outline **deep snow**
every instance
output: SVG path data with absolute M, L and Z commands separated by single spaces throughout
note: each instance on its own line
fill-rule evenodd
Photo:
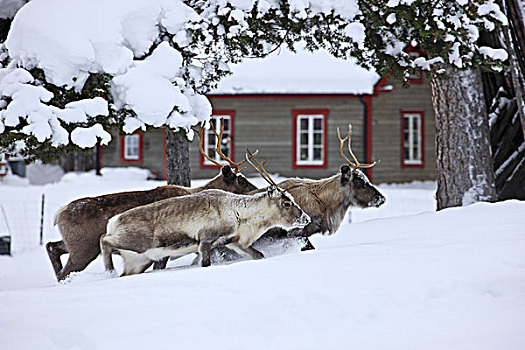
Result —
M 511 201 L 494 204 L 481 203 L 434 213 L 433 184 L 424 183 L 401 186 L 379 186 L 389 201 L 380 209 L 354 210 L 334 236 L 313 236 L 316 251 L 302 252 L 292 251 L 260 261 L 245 261 L 207 268 L 186 266 L 192 257 L 171 262 L 168 270 L 121 278 L 105 275 L 99 259 L 62 286 L 56 283 L 43 247 L 38 246 L 38 239 L 14 240 L 14 257 L 0 257 L 0 335 L 2 349 L 75 349 L 148 348 L 155 347 L 236 349 L 525 349 L 525 202 Z M 0 203 L 5 207 L 26 197 L 28 202 L 45 192 L 49 200 L 44 237 L 46 242 L 60 237 L 52 226 L 49 212 L 77 197 L 122 190 L 151 188 L 161 183 L 143 181 L 144 174 L 122 171 L 116 175 L 111 171 L 101 179 L 89 174 L 77 175 L 68 174 L 60 183 L 42 186 L 20 186 L 0 184 Z M 28 213 L 39 212 L 39 206 L 26 204 Z

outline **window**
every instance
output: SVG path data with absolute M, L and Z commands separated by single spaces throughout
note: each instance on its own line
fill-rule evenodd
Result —
M 210 119 L 218 134 L 220 133 L 221 119 L 224 119 L 224 128 L 223 135 L 220 147 L 224 155 L 233 160 L 233 120 L 235 112 L 233 111 L 214 111 Z M 204 133 L 204 148 L 210 158 L 211 158 L 222 164 L 228 164 L 227 162 L 220 158 L 215 149 L 216 147 L 217 137 L 211 128 Z M 216 167 L 216 165 L 201 155 L 201 167 Z
M 402 111 L 402 167 L 424 167 L 423 148 L 423 143 L 424 139 L 423 134 L 423 118 L 424 114 L 423 111 Z
M 328 110 L 293 110 L 294 122 L 294 168 L 303 167 L 326 167 L 326 126 Z
M 121 136 L 121 148 L 120 157 L 121 163 L 142 163 L 142 133 L 134 133 L 136 134 Z
M 408 75 L 408 82 L 412 84 L 422 84 L 423 82 L 423 73 L 421 69 L 418 69 Z M 405 50 L 412 59 L 418 58 L 419 57 L 423 57 L 427 58 L 427 55 L 418 47 L 414 47 L 410 45 L 411 46 L 408 46 L 406 50 Z

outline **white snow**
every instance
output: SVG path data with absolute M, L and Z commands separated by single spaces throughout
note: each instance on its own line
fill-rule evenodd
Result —
M 508 53 L 503 49 L 494 49 L 489 47 L 483 46 L 482 45 L 479 49 L 482 54 L 494 60 L 505 61 L 508 57 Z
M 16 14 L 6 45 L 10 55 L 27 69 L 37 66 L 44 70 L 48 81 L 58 86 L 68 85 L 81 90 L 88 72 L 124 73 L 133 62 L 133 53 L 139 55 L 145 53 L 157 35 L 155 16 L 145 14 L 149 12 L 160 11 L 157 1 L 149 4 L 143 0 L 117 0 L 109 2 L 102 0 L 84 1 L 40 0 L 31 2 Z M 44 18 L 46 25 L 41 25 Z
M 125 107 L 135 112 L 138 119 L 144 123 L 156 127 L 164 125 L 166 118 L 176 107 L 183 111 L 190 111 L 190 105 L 188 99 L 183 95 L 178 86 L 173 85 L 182 63 L 182 57 L 180 53 L 171 47 L 164 41 L 144 61 L 138 62 L 124 74 L 113 79 L 113 92 L 117 108 Z M 125 127 L 127 132 L 133 132 L 137 130 L 127 125 Z
M 491 0 L 486 3 L 483 4 L 478 7 L 477 14 L 481 16 L 485 16 L 489 15 L 501 23 L 501 25 L 506 26 L 508 25 L 508 20 L 506 16 L 501 12 L 499 5 L 493 2 L 493 0 Z
M 523 142 L 500 166 L 495 172 L 495 175 L 498 176 L 502 173 L 509 164 L 514 161 L 519 154 L 525 150 L 525 142 Z M 518 169 L 514 170 L 517 171 L 517 170 Z
M 354 62 L 335 58 L 323 49 L 313 54 L 299 45 L 295 54 L 284 48 L 273 53 L 264 59 L 246 59 L 241 64 L 229 65 L 233 74 L 223 79 L 212 93 L 219 94 L 246 94 L 313 93 L 329 94 L 334 93 L 359 94 L 370 94 L 380 77 L 377 73 L 363 69 Z M 355 24 L 349 30 L 357 32 L 361 28 L 359 24 Z
M 388 15 L 386 19 L 387 23 L 392 24 L 396 22 L 396 14 L 394 13 L 392 13 Z
M 107 145 L 111 140 L 111 136 L 108 132 L 103 129 L 102 125 L 96 124 L 87 128 L 79 127 L 75 128 L 71 133 L 71 140 L 76 144 L 82 148 L 91 148 L 95 146 L 99 138 L 101 145 Z
M 42 142 L 50 138 L 53 146 L 65 145 L 69 143 L 69 134 L 63 127 L 59 120 L 69 123 L 76 122 L 86 122 L 88 118 L 100 115 L 109 115 L 107 101 L 99 97 L 71 102 L 63 109 L 47 104 L 54 95 L 42 86 L 36 86 L 28 84 L 34 80 L 29 72 L 20 68 L 15 69 L 0 69 L 0 95 L 12 97 L 12 102 L 4 109 L 0 109 L 0 125 L 17 126 L 22 118 L 28 123 L 21 131 L 28 135 L 34 135 L 38 141 Z M 78 137 L 71 140 L 75 143 Z M 85 143 L 78 146 L 85 147 Z
M 511 201 L 493 204 L 480 203 L 465 207 L 433 212 L 435 183 L 414 183 L 405 185 L 384 185 L 379 188 L 387 196 L 387 202 L 382 208 L 352 211 L 352 224 L 346 220 L 334 236 L 316 236 L 311 239 L 317 250 L 308 252 L 289 251 L 284 255 L 268 254 L 269 258 L 261 261 L 246 261 L 204 268 L 187 266 L 193 257 L 172 261 L 167 270 L 122 278 L 105 275 L 100 259 L 62 285 L 57 284 L 43 247 L 38 246 L 38 229 L 28 224 L 32 220 L 19 221 L 27 227 L 13 235 L 14 257 L 0 256 L 0 337 L 3 349 L 91 349 L 173 347 L 199 349 L 452 349 L 525 349 L 525 254 L 525 202 Z M 145 181 L 140 171 L 107 169 L 101 178 L 91 174 L 67 174 L 59 184 L 18 187 L 0 184 L 0 201 L 14 227 L 23 200 L 27 214 L 38 217 L 40 194 L 46 192 L 45 241 L 58 239 L 59 235 L 51 223 L 52 214 L 60 206 L 76 198 L 124 190 L 152 188 L 162 183 Z
M 54 95 L 42 87 L 30 85 L 34 79 L 27 70 L 34 68 L 42 69 L 48 82 L 80 91 L 89 75 L 95 73 L 105 73 L 114 76 L 112 83 L 115 106 L 133 111 L 137 117 L 124 127 L 125 132 L 134 132 L 138 127 L 170 125 L 176 129 L 181 127 L 189 131 L 188 127 L 208 118 L 210 114 L 205 106 L 210 102 L 186 96 L 194 93 L 181 77 L 182 54 L 164 42 L 160 44 L 144 60 L 143 58 L 158 37 L 162 26 L 173 34 L 184 34 L 186 25 L 201 18 L 195 12 L 180 1 L 118 0 L 109 2 L 102 0 L 72 2 L 64 0 L 40 0 L 31 2 L 17 13 L 5 45 L 12 60 L 8 68 L 0 70 L 0 95 L 13 98 L 5 112 L 0 110 L 0 128 L 17 125 L 20 116 L 30 123 L 22 132 L 34 135 L 41 142 L 51 137 L 54 146 L 67 144 L 70 136 L 62 126 L 60 120 L 66 123 L 86 122 L 87 116 L 108 115 L 107 102 L 102 107 L 98 99 L 79 101 L 68 104 L 64 110 L 46 104 Z M 71 141 L 82 147 L 92 147 L 94 138 L 79 137 L 71 133 Z M 175 110 L 181 116 L 179 125 L 174 125 L 174 118 L 168 119 Z
M 434 64 L 439 63 L 443 63 L 443 59 L 441 57 L 437 57 L 432 59 L 427 60 L 425 57 L 417 57 L 413 62 L 413 66 L 415 67 L 419 67 L 422 69 L 426 70 L 430 70 Z

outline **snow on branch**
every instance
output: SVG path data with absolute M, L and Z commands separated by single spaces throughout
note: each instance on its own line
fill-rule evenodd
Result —
M 2 131 L 7 127 L 18 127 L 23 121 L 22 133 L 35 136 L 40 143 L 50 138 L 54 147 L 69 144 L 68 133 L 61 125 L 60 120 L 68 123 L 73 122 L 86 122 L 90 116 L 101 115 L 108 115 L 107 101 L 99 98 L 81 100 L 69 103 L 63 109 L 47 104 L 53 98 L 53 94 L 41 86 L 30 85 L 34 80 L 32 75 L 24 69 L 20 68 L 13 69 L 0 69 L 0 95 L 13 99 L 5 109 L 0 110 L 0 123 Z
M 347 59 L 353 57 L 366 68 L 375 68 L 380 74 L 396 68 L 404 77 L 408 71 L 421 68 L 434 72 L 434 65 L 451 64 L 466 70 L 481 61 L 505 60 L 504 54 L 498 50 L 477 47 L 476 43 L 480 29 L 507 23 L 494 0 L 467 1 L 423 0 L 207 0 L 35 0 L 29 2 L 16 13 L 6 44 L 0 46 L 0 134 L 28 135 L 43 143 L 49 141 L 53 147 L 69 145 L 89 148 L 98 139 L 107 142 L 109 136 L 103 132 L 116 125 L 129 133 L 141 128 L 167 126 L 185 131 L 190 139 L 193 125 L 208 120 L 211 114 L 211 105 L 204 95 L 230 72 L 229 63 L 237 63 L 247 57 L 263 57 L 283 46 L 293 50 L 294 43 L 303 42 L 308 50 L 314 51 L 323 48 L 335 56 Z M 411 42 L 421 45 L 429 56 L 424 58 L 411 57 L 404 49 Z
M 0 72 L 0 132 L 8 131 L 34 136 L 40 143 L 50 139 L 56 148 L 70 143 L 84 148 L 93 146 L 98 138 L 107 143 L 109 136 L 104 130 L 117 123 L 128 133 L 149 126 L 158 127 L 166 125 L 176 130 L 183 129 L 192 137 L 191 127 L 200 122 L 208 120 L 211 114 L 211 106 L 204 94 L 223 76 L 229 73 L 228 63 L 235 62 L 248 55 L 264 56 L 288 40 L 297 41 L 304 35 L 315 36 L 307 26 L 301 28 L 297 23 L 308 21 L 315 17 L 331 25 L 343 41 L 344 51 L 333 44 L 333 50 L 342 53 L 354 43 L 363 45 L 364 29 L 357 23 L 349 24 L 359 12 L 356 0 L 290 0 L 287 4 L 277 0 L 218 0 L 204 1 L 160 0 L 41 0 L 28 2 L 15 16 L 5 47 L 10 63 Z M 106 85 L 89 84 L 89 79 L 96 75 L 109 77 Z M 320 45 L 322 40 L 318 38 L 310 41 L 310 45 Z M 43 73 L 38 79 L 33 77 L 35 68 Z M 253 29 L 248 24 L 250 20 L 259 21 Z M 283 28 L 281 23 L 287 23 L 290 29 Z

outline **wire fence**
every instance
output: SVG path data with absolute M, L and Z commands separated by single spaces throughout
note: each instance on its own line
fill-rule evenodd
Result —
M 44 193 L 34 194 L 23 199 L 15 200 L 11 199 L 8 201 L 0 199 L 0 237 L 5 236 L 10 236 L 11 240 L 11 255 L 17 254 L 27 250 L 33 249 L 44 244 L 47 240 L 56 236 L 55 230 L 53 228 L 53 217 L 56 210 L 64 203 L 57 203 L 49 202 L 46 198 Z

